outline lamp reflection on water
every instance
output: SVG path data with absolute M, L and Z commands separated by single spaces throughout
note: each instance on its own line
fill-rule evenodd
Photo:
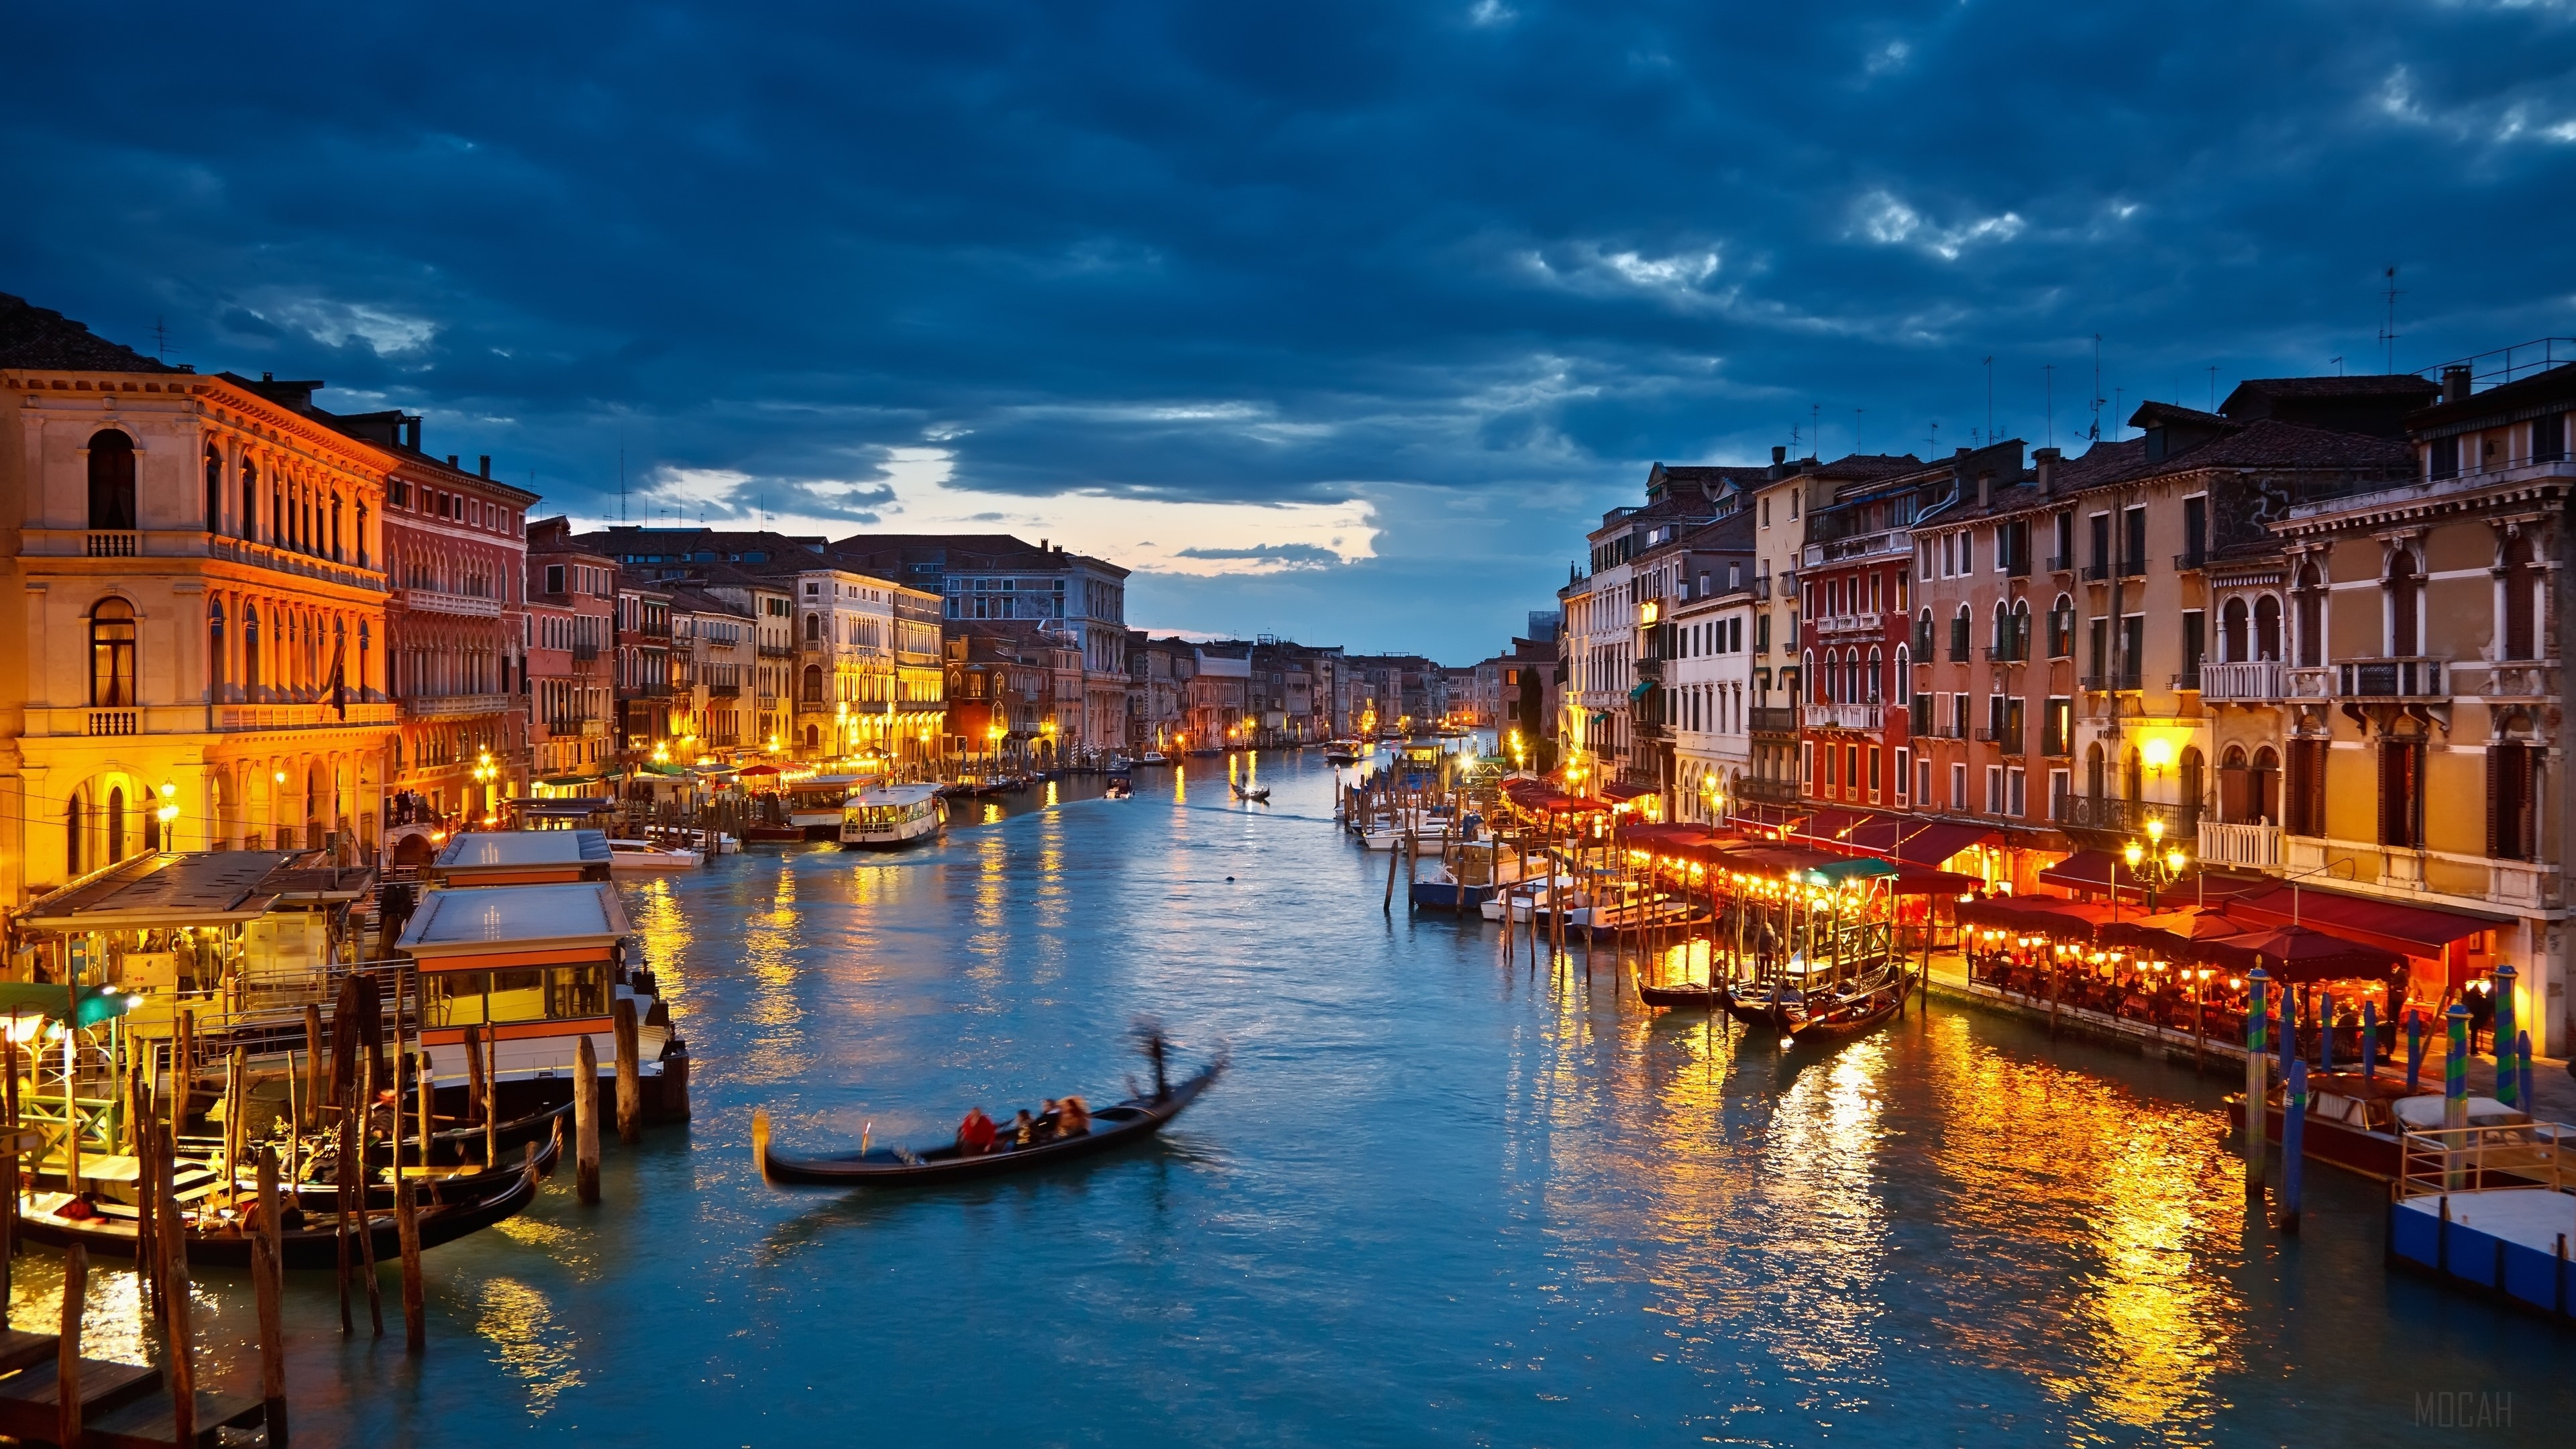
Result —
M 575 1362 L 575 1341 L 571 1331 L 556 1321 L 549 1300 L 534 1288 L 511 1278 L 495 1277 L 482 1283 L 475 1331 L 490 1342 L 493 1362 L 526 1385 L 530 1417 L 543 1417 L 566 1390 L 581 1387 L 585 1381 Z

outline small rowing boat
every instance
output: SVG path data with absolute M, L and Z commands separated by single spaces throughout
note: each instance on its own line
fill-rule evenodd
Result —
M 1091 1129 L 1082 1135 L 1049 1137 L 1021 1147 L 1004 1138 L 986 1153 L 966 1153 L 956 1141 L 919 1151 L 898 1147 L 879 1147 L 854 1153 L 822 1157 L 791 1157 L 771 1151 L 767 1111 L 756 1111 L 753 1126 L 754 1153 L 766 1181 L 782 1184 L 877 1187 L 959 1181 L 1037 1168 L 1048 1163 L 1093 1155 L 1150 1138 L 1188 1107 L 1221 1074 L 1225 1063 L 1220 1058 L 1189 1078 L 1150 1094 L 1091 1111 Z
M 1268 803 L 1271 795 L 1270 787 L 1247 788 L 1239 785 L 1233 787 L 1234 798 L 1253 803 Z

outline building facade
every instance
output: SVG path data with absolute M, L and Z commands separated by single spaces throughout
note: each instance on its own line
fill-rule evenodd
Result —
M 558 516 L 527 525 L 525 695 L 535 794 L 586 794 L 602 784 L 616 757 L 618 708 L 614 684 L 617 565 L 613 558 L 576 543 L 568 519 Z
M 16 643 L 0 660 L 0 906 L 21 907 L 31 895 L 146 849 L 339 844 L 344 858 L 361 859 L 379 840 L 383 763 L 395 716 L 383 690 L 386 577 L 382 569 L 385 480 L 398 460 L 227 378 L 197 375 L 144 358 L 48 311 L 0 296 L 0 500 L 14 541 L 0 625 Z

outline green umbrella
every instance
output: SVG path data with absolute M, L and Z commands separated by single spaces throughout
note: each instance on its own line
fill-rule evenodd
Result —
M 38 1014 L 49 1019 L 62 1020 L 71 1002 L 69 987 L 31 983 L 0 983 L 0 1015 Z M 112 986 L 98 985 L 80 988 L 73 1020 L 78 1027 L 90 1027 L 125 1015 L 140 999 Z

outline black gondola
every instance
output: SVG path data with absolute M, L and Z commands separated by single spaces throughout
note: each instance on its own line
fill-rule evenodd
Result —
M 1906 972 L 1891 969 L 1877 983 L 1822 998 L 1811 996 L 1794 1006 L 1784 1003 L 1775 1009 L 1774 1026 L 1795 1040 L 1831 1040 L 1859 1036 L 1898 1014 L 1911 983 Z
M 100 1205 L 100 1217 L 69 1220 L 22 1206 L 16 1229 L 23 1240 L 62 1249 L 79 1242 L 93 1255 L 134 1258 L 139 1228 L 134 1207 L 112 1203 Z M 539 1176 L 532 1165 L 508 1174 L 510 1181 L 484 1199 L 422 1207 L 417 1214 L 419 1241 L 424 1251 L 513 1217 L 534 1200 Z M 287 1269 L 335 1269 L 339 1260 L 335 1217 L 307 1217 L 309 1225 L 281 1232 L 281 1260 Z M 249 1267 L 252 1235 L 229 1225 L 212 1228 L 190 1227 L 186 1235 L 186 1257 L 191 1266 Z M 389 1211 L 373 1211 L 368 1224 L 377 1263 L 400 1260 L 399 1223 Z
M 755 1112 L 753 1131 L 755 1157 L 765 1178 L 772 1183 L 837 1186 L 888 1186 L 955 1181 L 997 1175 L 1093 1154 L 1148 1139 L 1188 1107 L 1225 1068 L 1221 1058 L 1160 1094 L 1137 1097 L 1091 1112 L 1092 1129 L 1082 1136 L 1050 1138 L 1022 1148 L 1002 1141 L 989 1152 L 967 1155 L 953 1142 L 919 1152 L 891 1146 L 831 1157 L 785 1157 L 770 1151 L 767 1111 Z
M 1268 803 L 1271 793 L 1270 787 L 1265 786 L 1251 789 L 1238 785 L 1233 787 L 1233 792 L 1236 798 L 1252 803 Z
M 1717 1010 L 1726 1008 L 1731 1000 L 1728 988 L 1722 983 L 1651 986 L 1640 983 L 1638 987 L 1639 997 L 1646 1005 L 1663 1008 L 1697 1010 Z

